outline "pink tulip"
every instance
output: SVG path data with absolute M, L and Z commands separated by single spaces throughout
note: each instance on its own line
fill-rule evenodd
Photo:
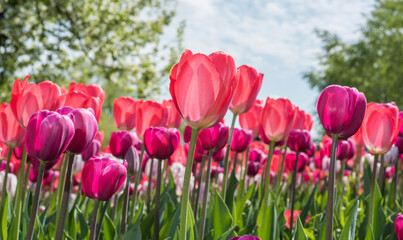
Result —
M 254 149 L 252 148 L 249 152 L 249 162 L 256 162 L 263 163 L 265 158 L 266 158 L 266 155 L 262 151 L 258 149 Z
M 364 120 L 362 126 L 362 136 L 366 147 L 371 153 L 376 154 L 383 154 L 387 152 L 392 146 L 395 141 L 401 127 L 402 121 L 399 117 L 399 111 L 397 107 L 394 103 L 384 104 L 373 103 L 369 103 L 366 112 Z
M 45 110 L 46 111 L 40 111 L 34 114 L 28 122 L 25 142 L 27 153 L 30 157 L 40 160 L 48 162 L 56 160 L 67 148 L 74 136 L 74 123 L 69 117 L 58 113 Z
M 152 101 L 145 101 L 141 100 L 137 102 L 137 108 L 135 122 L 135 126 L 136 132 L 140 139 L 143 139 L 143 136 L 147 128 L 152 127 L 165 127 L 167 123 L 168 117 L 168 112 L 166 108 L 160 103 Z
M 97 156 L 101 147 L 101 145 L 100 141 L 94 138 L 93 140 L 81 154 L 84 162 L 89 161 L 87 160 L 94 156 Z
M 262 167 L 261 163 L 260 162 L 256 162 L 250 161 L 248 163 L 247 175 L 250 176 L 252 176 L 253 177 L 257 175 L 259 171 Z
M 180 141 L 180 134 L 178 130 L 174 128 L 169 129 L 162 127 L 150 127 L 145 131 L 144 136 L 144 140 L 145 148 L 149 156 L 160 160 L 167 159 L 172 155 L 178 146 Z
M 223 161 L 225 157 L 226 151 L 226 147 L 225 147 L 219 151 L 214 153 L 213 156 L 213 161 L 217 163 L 219 163 Z
M 342 139 L 346 139 L 356 133 L 360 127 L 365 115 L 366 107 L 366 100 L 365 95 L 354 88 L 344 87 L 336 85 L 332 85 L 325 88 L 320 95 L 317 102 L 317 110 L 320 120 L 328 135 L 331 136 L 335 135 Z
M 122 131 L 118 131 L 112 133 L 109 144 L 110 150 L 113 156 L 118 157 L 116 158 L 124 159 L 125 156 L 128 150 L 131 146 L 135 146 L 138 142 L 138 140 L 136 134 L 132 132 Z
M 267 139 L 271 141 L 278 142 L 286 138 L 291 130 L 295 116 L 296 107 L 287 99 L 277 99 L 267 98 L 265 106 L 262 113 L 261 121 L 261 125 L 263 132 Z
M 102 201 L 107 201 L 121 188 L 124 183 L 126 179 L 127 172 L 125 167 L 120 163 L 116 161 L 112 160 L 108 158 L 93 157 L 87 161 L 82 172 L 82 189 L 85 195 L 90 198 L 95 199 Z
M 186 126 L 184 130 L 183 137 L 184 137 L 184 141 L 185 143 L 189 143 L 191 139 L 192 128 L 190 126 Z
M 168 112 L 167 127 L 168 128 L 179 128 L 181 125 L 183 121 L 183 120 L 177 111 L 174 103 L 173 100 L 163 100 L 162 105 L 165 106 Z
M 310 131 L 312 127 L 313 124 L 313 120 L 310 114 L 308 114 L 303 111 L 298 109 L 296 112 L 295 118 L 294 120 L 292 129 L 306 130 Z
M 204 150 L 212 152 L 217 152 L 224 148 L 227 143 L 229 135 L 229 127 L 221 123 L 218 123 L 218 124 L 212 127 L 205 129 L 201 130 L 199 133 L 198 138 L 201 145 Z
M 394 223 L 394 227 L 396 235 L 398 239 L 399 240 L 403 240 L 403 215 L 400 213 L 398 213 L 395 219 Z
M 25 129 L 22 127 L 20 125 L 14 116 L 10 105 L 4 102 L 0 106 L 0 121 L 1 125 L 0 130 L 0 141 L 12 148 L 17 148 L 23 145 L 24 144 L 25 136 Z
M 263 110 L 264 106 L 264 104 L 262 100 L 256 100 L 253 106 L 245 113 L 239 115 L 239 120 L 240 126 L 244 129 L 252 130 L 253 132 L 253 138 L 257 138 L 259 136 L 260 132 L 260 124 L 261 114 Z
M 249 147 L 252 142 L 252 133 L 254 133 L 250 130 L 239 129 L 235 128 L 233 134 L 231 145 L 231 150 L 237 152 L 244 152 Z
M 245 236 L 240 236 L 229 239 L 231 240 L 261 240 L 260 238 L 250 235 L 243 235 Z
M 402 125 L 399 131 L 399 135 L 402 136 L 403 136 L 403 125 Z M 402 119 L 403 122 L 403 112 L 402 110 L 399 114 L 399 118 Z
M 208 128 L 215 125 L 222 120 L 228 109 L 233 96 L 234 90 L 236 86 L 235 76 L 236 72 L 236 66 L 232 57 L 221 52 L 216 52 L 207 56 L 203 54 L 194 54 L 189 50 L 185 50 L 178 64 L 173 67 L 170 77 L 171 81 L 170 86 L 170 91 L 172 98 L 179 113 L 187 124 L 195 129 L 199 129 Z
M 298 152 L 307 152 L 310 148 L 312 144 L 312 140 L 309 131 L 305 130 L 292 130 L 289 135 L 288 141 L 288 145 L 291 150 Z
M 135 127 L 136 105 L 136 101 L 133 99 L 129 97 L 120 97 L 114 100 L 113 109 L 113 114 L 115 122 L 116 125 L 118 129 L 122 130 L 126 130 L 130 131 L 131 130 Z
M 397 137 L 394 144 L 395 144 L 395 145 L 398 149 L 400 154 L 403 154 L 403 137 L 399 136 L 397 136 Z
M 286 154 L 285 164 L 288 170 L 292 172 L 293 171 L 294 171 L 296 159 L 296 153 L 294 152 L 290 152 Z M 308 164 L 309 163 L 309 159 L 307 155 L 304 153 L 299 153 L 298 160 L 297 172 L 302 172 Z
M 349 140 L 343 140 L 339 141 L 337 151 L 337 159 L 342 160 L 350 159 L 354 157 L 356 150 L 354 142 L 352 140 L 348 139 Z
M 235 114 L 239 114 L 246 113 L 253 105 L 258 93 L 260 90 L 263 78 L 263 74 L 257 72 L 253 67 L 243 65 L 238 68 L 235 76 L 235 80 L 237 84 L 234 90 L 234 95 L 229 108 Z

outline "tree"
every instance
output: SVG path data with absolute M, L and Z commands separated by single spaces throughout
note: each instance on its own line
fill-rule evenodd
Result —
M 162 45 L 161 38 L 166 26 L 170 25 L 175 14 L 176 2 L 163 0 L 75 0 L 71 1 L 63 0 L 1 0 L 0 5 L 0 51 L 1 55 L 0 72 L 0 100 L 5 101 L 9 100 L 11 86 L 16 78 L 23 78 L 22 72 L 28 72 L 33 76 L 29 79 L 37 82 L 49 79 L 65 86 L 71 81 L 102 84 L 107 91 L 105 103 L 106 109 L 110 110 L 116 97 L 122 95 L 129 95 L 140 98 L 151 97 L 159 93 L 159 83 L 164 79 L 179 55 L 183 25 L 178 26 L 176 39 L 167 45 Z
M 403 109 L 403 1 L 399 0 L 378 0 L 365 25 L 361 30 L 362 35 L 357 42 L 350 44 L 342 42 L 338 36 L 325 31 L 315 31 L 323 43 L 323 51 L 319 58 L 320 66 L 304 74 L 304 78 L 314 87 L 320 90 L 331 84 L 348 85 L 346 86 L 355 87 L 366 95 L 368 101 L 379 102 L 394 102 Z

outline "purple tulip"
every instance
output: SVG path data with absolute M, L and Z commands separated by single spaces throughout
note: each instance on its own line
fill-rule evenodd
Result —
M 403 137 L 401 136 L 397 136 L 397 137 L 394 144 L 398 149 L 400 154 L 403 154 Z
M 312 140 L 309 131 L 305 130 L 300 130 L 296 129 L 291 131 L 288 138 L 288 145 L 291 150 L 298 152 L 308 152 L 312 144 Z
M 178 146 L 180 141 L 180 134 L 178 130 L 174 128 L 169 129 L 162 127 L 150 127 L 145 131 L 144 136 L 144 140 L 145 148 L 149 156 L 160 160 L 167 159 L 171 156 Z
M 138 152 L 134 146 L 131 146 L 127 152 L 125 158 L 126 163 L 127 161 L 127 173 L 131 175 L 136 174 L 139 168 L 139 156 Z
M 125 156 L 128 150 L 131 146 L 136 146 L 137 142 L 138 144 L 138 139 L 135 133 L 126 131 L 118 131 L 112 133 L 109 143 L 110 150 L 113 156 L 118 157 L 116 158 L 124 159 Z
M 68 152 L 76 154 L 81 154 L 88 146 L 94 138 L 98 130 L 98 126 L 94 111 L 91 108 L 89 109 L 82 108 L 74 109 L 70 107 L 64 107 L 55 111 L 63 115 L 66 115 L 72 119 L 74 123 L 74 129 L 75 133 L 73 138 L 67 148 Z
M 84 162 L 89 161 L 87 160 L 94 156 L 97 156 L 101 147 L 101 145 L 100 141 L 94 138 L 93 140 L 81 154 Z
M 337 151 L 337 159 L 341 160 L 350 159 L 354 157 L 356 150 L 356 148 L 354 143 L 352 140 L 348 139 L 349 140 L 343 140 L 339 141 Z
M 56 112 L 46 111 L 40 111 L 33 114 L 28 123 L 25 142 L 27 153 L 30 157 L 40 160 L 48 162 L 56 160 L 67 148 L 74 136 L 74 123 L 68 116 L 62 115 Z
M 121 188 L 124 183 L 126 179 L 127 173 L 126 169 L 123 164 L 105 157 L 103 158 L 97 157 L 93 157 L 87 161 L 82 172 L 82 189 L 85 195 L 90 198 L 95 199 L 102 201 L 107 201 Z
M 245 236 L 240 236 L 229 239 L 230 240 L 261 240 L 260 238 L 250 235 L 243 235 Z
M 358 91 L 356 88 L 344 87 L 337 85 L 332 85 L 325 88 L 320 95 L 317 102 L 317 110 L 321 123 L 329 136 L 337 136 L 342 139 L 345 139 L 351 136 L 357 132 L 361 125 L 366 111 L 367 102 L 364 94 Z
M 250 145 L 252 141 L 253 133 L 253 131 L 252 130 L 248 130 L 240 129 L 235 128 L 233 134 L 231 145 L 231 150 L 237 152 L 244 152 Z
M 248 163 L 247 175 L 250 176 L 254 177 L 258 173 L 260 168 L 262 167 L 260 162 L 256 162 L 250 161 Z
M 310 147 L 308 151 L 305 153 L 309 156 L 307 157 L 312 157 L 314 156 L 317 149 L 317 145 L 316 144 L 312 142 Z
M 229 134 L 229 127 L 221 123 L 219 123 L 211 128 L 203 129 L 199 132 L 198 138 L 200 142 L 202 147 L 207 151 L 212 152 L 217 152 L 224 148 L 228 140 Z
M 266 154 L 260 150 L 258 149 L 251 149 L 249 152 L 249 160 L 247 161 L 252 162 L 254 162 L 263 163 L 266 157 Z

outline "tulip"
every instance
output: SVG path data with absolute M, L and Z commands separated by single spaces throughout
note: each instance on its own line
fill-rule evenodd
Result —
M 301 110 L 297 110 L 296 113 L 292 129 L 305 130 L 310 131 L 312 127 L 313 123 L 313 120 L 310 114 L 308 114 Z
M 166 127 L 167 122 L 168 118 L 168 112 L 167 108 L 160 103 L 152 101 L 143 101 L 141 100 L 137 102 L 137 106 L 135 122 L 135 127 L 137 135 L 142 139 L 147 128 L 152 127 Z
M 225 157 L 226 149 L 226 147 L 223 148 L 223 149 L 219 151 L 214 153 L 213 156 L 213 161 L 217 163 L 219 163 L 223 161 Z
M 200 142 L 200 143 L 203 149 L 210 152 L 217 152 L 224 148 L 227 142 L 229 135 L 229 127 L 221 123 L 219 123 L 211 128 L 203 129 L 199 132 L 198 140 L 199 138 Z
M 252 141 L 252 131 L 250 130 L 238 129 L 234 129 L 233 137 L 232 139 L 231 146 L 231 150 L 237 152 L 237 153 L 242 152 L 244 152 L 250 145 Z
M 249 153 L 249 161 L 252 162 L 256 162 L 263 163 L 263 162 L 266 157 L 266 156 L 263 151 L 262 151 L 258 149 L 252 148 Z
M 98 85 L 94 84 L 86 85 L 82 83 L 77 84 L 74 82 L 72 82 L 69 87 L 64 106 L 69 106 L 73 108 L 92 108 L 95 114 L 97 122 L 99 122 L 102 112 L 102 105 L 104 101 L 105 97 L 105 91 Z
M 365 95 L 354 88 L 344 87 L 336 85 L 332 85 L 325 88 L 320 95 L 317 102 L 317 111 L 321 122 L 327 134 L 333 138 L 332 145 L 332 151 L 330 165 L 328 189 L 328 197 L 326 223 L 326 240 L 331 240 L 333 237 L 333 216 L 334 190 L 335 166 L 338 140 L 350 137 L 358 131 L 363 121 L 366 110 L 366 100 Z
M 100 141 L 94 138 L 93 140 L 81 154 L 82 158 L 82 159 L 85 163 L 89 159 L 94 156 L 97 156 L 99 152 L 101 145 Z
M 289 135 L 288 142 L 288 146 L 292 151 L 301 152 L 307 152 L 310 148 L 312 144 L 312 140 L 309 131 L 305 130 L 292 130 Z
M 396 235 L 398 239 L 399 240 L 403 240 L 403 215 L 400 213 L 398 213 L 394 221 L 394 227 Z
M 119 131 L 117 132 L 113 132 L 112 134 L 109 142 L 110 150 L 113 156 L 118 157 L 116 158 L 124 159 L 125 156 L 128 150 L 131 146 L 135 146 L 138 142 L 138 140 L 136 134 L 132 132 L 123 131 Z
M 173 128 L 169 129 L 162 127 L 150 127 L 145 131 L 144 135 L 144 139 L 145 149 L 151 158 L 156 158 L 160 160 L 168 159 L 173 153 L 179 145 L 180 138 L 180 134 L 178 130 Z
M 399 134 L 401 136 L 403 136 L 403 124 L 400 129 Z M 399 118 L 402 119 L 403 122 L 403 112 L 402 110 L 399 114 Z
M 182 56 L 178 64 L 173 67 L 170 77 L 171 81 L 170 86 L 170 93 L 178 112 L 187 124 L 193 128 L 192 137 L 189 152 L 185 175 L 181 205 L 180 228 L 179 239 L 186 240 L 187 211 L 191 170 L 193 163 L 193 158 L 198 131 L 215 125 L 222 120 L 228 110 L 236 83 L 235 81 L 236 67 L 235 63 L 232 57 L 221 52 L 212 53 L 208 56 L 201 54 L 193 54 L 190 50 L 186 50 Z
M 173 100 L 163 100 L 162 105 L 165 106 L 168 112 L 167 127 L 168 128 L 179 128 L 181 125 L 183 121 L 183 120 L 177 111 L 174 103 Z
M 29 75 L 27 75 L 22 82 L 19 78 L 14 82 L 10 104 L 13 113 L 18 122 L 26 129 L 28 122 L 33 114 L 38 111 L 43 110 L 49 110 L 53 111 L 62 106 L 64 101 L 65 95 L 65 89 L 58 86 L 50 81 L 44 81 L 37 84 L 28 84 Z
M 251 130 L 253 131 L 253 137 L 254 139 L 258 137 L 260 133 L 260 124 L 261 114 L 263 110 L 264 106 L 264 104 L 262 100 L 255 100 L 255 102 L 253 106 L 248 111 L 244 113 L 239 115 L 239 121 L 241 128 Z
M 7 191 L 7 192 L 11 198 L 14 198 L 17 186 L 17 178 L 14 174 L 10 173 L 7 174 L 7 176 L 5 171 L 0 171 L 0 185 L 4 185 L 6 187 L 1 190 L 0 191 Z M 3 195 L 3 192 L 0 192 L 1 195 Z M 8 177 L 5 177 L 6 176 Z
M 133 146 L 131 146 L 127 152 L 125 158 L 126 163 L 127 161 L 127 172 L 129 175 L 133 175 L 137 173 L 139 169 L 139 155 L 135 147 Z
M 288 152 L 286 155 L 285 162 L 286 168 L 287 166 L 288 171 L 293 172 L 296 168 L 297 172 L 301 173 L 305 168 L 309 162 L 309 160 L 308 156 L 304 153 L 299 153 L 298 156 L 298 161 L 297 158 L 297 153 L 293 152 Z M 295 165 L 297 161 L 297 166 L 295 166 Z
M 184 141 L 185 143 L 189 143 L 191 139 L 192 129 L 190 126 L 186 126 L 184 130 L 184 135 L 183 133 Z
M 238 115 L 247 112 L 253 105 L 256 99 L 257 95 L 260 90 L 263 78 L 263 74 L 257 72 L 253 67 L 242 65 L 237 68 L 237 71 L 235 76 L 235 80 L 237 84 L 234 92 L 234 96 L 232 100 L 229 108 L 233 113 Z
M 260 162 L 256 162 L 250 161 L 248 162 L 247 175 L 251 177 L 252 177 L 256 176 L 259 171 L 261 168 L 261 164 Z
M 342 160 L 350 159 L 350 158 L 354 157 L 356 150 L 354 142 L 352 140 L 348 139 L 349 140 L 343 140 L 339 141 L 337 149 L 337 159 Z
M 113 114 L 115 123 L 118 129 L 130 131 L 131 130 L 135 127 L 136 105 L 136 101 L 133 99 L 129 97 L 120 97 L 114 100 L 113 109 Z
M 261 240 L 260 238 L 250 235 L 242 235 L 244 236 L 240 236 L 229 239 L 230 240 Z

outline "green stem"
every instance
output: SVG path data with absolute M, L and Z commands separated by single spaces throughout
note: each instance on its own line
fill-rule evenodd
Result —
M 42 183 L 45 167 L 45 163 L 44 161 L 40 161 L 40 165 L 37 180 L 34 198 L 33 201 L 31 212 L 29 224 L 26 238 L 27 240 L 31 240 L 33 237 L 35 225 L 38 209 L 41 192 Z
M 398 183 L 399 169 L 400 171 L 399 165 L 400 159 L 398 159 L 395 164 L 395 169 L 394 180 L 394 184 L 393 189 L 394 189 L 392 197 L 392 208 L 393 206 L 392 210 L 395 206 L 395 202 L 397 197 L 397 187 Z
M 62 164 L 60 170 L 60 174 L 58 178 L 58 182 L 56 192 L 56 210 L 57 208 L 56 216 L 56 220 L 60 219 L 59 218 L 61 205 L 61 201 L 63 192 L 63 188 L 65 181 L 66 173 L 68 166 L 68 154 L 64 154 L 63 158 L 62 159 Z
M 18 175 L 16 196 L 14 200 L 14 208 L 15 212 L 14 218 L 10 227 L 10 238 L 8 239 L 19 239 L 20 228 L 21 222 L 21 214 L 23 206 L 23 202 L 21 200 L 23 193 L 24 175 L 27 156 L 27 152 L 24 146 L 23 156 L 20 165 Z
M 155 200 L 155 208 L 154 227 L 154 238 L 155 240 L 159 240 L 159 232 L 160 214 L 160 200 L 161 182 L 161 174 L 162 160 L 158 160 L 157 179 L 156 193 Z
M 333 219 L 334 201 L 335 179 L 335 167 L 337 151 L 338 141 L 338 137 L 333 135 L 332 140 L 332 146 L 331 153 L 330 166 L 329 173 L 328 192 L 327 207 L 326 216 L 326 240 L 332 240 L 333 238 Z
M 151 163 L 149 174 L 149 181 L 147 189 L 147 212 L 150 213 L 151 209 L 151 193 L 152 181 L 153 165 L 154 165 L 153 162 L 153 158 L 151 158 L 148 160 L 152 162 Z
M 188 154 L 186 165 L 184 182 L 183 185 L 183 192 L 181 201 L 180 222 L 180 227 L 179 240 L 186 240 L 187 226 L 187 215 L 189 196 L 189 189 L 191 173 L 192 168 L 193 164 L 193 160 L 195 149 L 196 142 L 199 131 L 199 129 L 192 129 L 191 139 Z
M 90 231 L 90 235 L 89 240 L 95 240 L 97 220 L 99 208 L 100 201 L 99 200 L 95 200 L 95 204 L 93 209 L 91 225 Z
M 370 194 L 369 205 L 368 220 L 369 226 L 372 227 L 373 225 L 374 207 L 374 198 L 375 192 L 376 176 L 377 164 L 379 156 L 380 155 L 376 154 L 374 156 L 373 168 L 372 169 Z
M 131 206 L 132 211 L 131 209 L 129 220 L 132 221 L 133 219 L 136 206 L 137 197 L 137 191 L 138 187 L 141 177 L 142 173 L 141 169 L 144 153 L 145 149 L 144 144 L 142 144 L 141 153 L 140 155 L 139 166 L 138 170 L 135 176 L 135 182 L 132 199 Z
M 232 171 L 234 171 L 234 176 L 236 172 L 236 170 L 238 159 L 238 154 L 240 153 L 236 152 L 235 153 L 234 158 L 234 162 Z
M 205 180 L 205 186 L 203 195 L 203 199 L 201 217 L 199 224 L 199 240 L 203 240 L 204 236 L 204 231 L 205 223 L 207 208 L 207 201 L 209 190 L 210 181 L 211 169 L 211 164 L 212 160 L 213 152 L 209 152 L 209 156 L 207 168 L 207 174 Z
M 22 198 L 22 202 L 25 203 L 26 192 L 27 190 L 28 183 L 30 172 L 31 167 L 31 163 L 29 162 L 28 161 L 27 166 L 25 173 L 25 176 L 23 190 Z
M 122 215 L 121 225 L 120 234 L 120 239 L 122 239 L 125 233 L 126 229 L 127 216 L 128 208 L 129 197 L 130 181 L 131 177 L 128 173 L 127 177 L 126 184 L 124 192 L 123 208 Z
M 261 184 L 261 192 L 263 193 L 262 195 L 264 196 L 263 200 L 264 204 L 267 204 L 268 199 L 269 195 L 269 191 L 268 190 L 270 182 L 270 170 L 272 158 L 274 152 L 275 144 L 277 142 L 271 141 L 270 146 L 268 160 L 267 158 L 265 173 L 264 184 Z
M 195 199 L 194 210 L 195 217 L 196 221 L 198 217 L 199 197 L 200 193 L 201 183 L 203 176 L 203 172 L 205 165 L 206 159 L 207 158 L 203 156 L 199 171 L 198 185 L 197 192 Z
M 280 170 L 277 175 L 275 185 L 275 189 L 279 189 L 280 184 L 282 181 L 282 179 L 284 171 L 285 162 L 286 154 L 288 146 L 288 139 L 287 139 L 285 147 L 282 156 L 283 156 L 281 159 L 281 154 L 279 157 L 281 165 Z
M 1 197 L 1 201 L 0 216 L 3 216 L 3 213 L 6 200 L 6 196 L 7 190 L 6 186 L 7 186 L 8 177 L 10 162 L 13 151 L 13 148 L 9 148 L 8 153 L 7 162 L 5 171 L 5 175 L 3 179 L 3 183 Z
M 384 189 L 385 179 L 385 175 L 384 158 L 384 154 L 383 154 L 379 157 L 381 157 L 381 164 L 379 174 L 378 181 L 378 185 L 379 185 L 382 196 L 384 195 Z
M 102 226 L 104 217 L 106 213 L 107 208 L 110 201 L 110 200 L 103 202 L 103 206 L 102 207 L 100 219 L 98 225 L 97 223 L 96 232 L 96 238 L 94 239 L 98 240 L 99 239 Z
M 244 153 L 243 155 L 241 163 L 243 163 L 243 159 L 246 158 L 245 160 L 245 164 L 244 165 L 240 165 L 242 166 L 242 170 L 241 173 L 243 173 L 240 185 L 239 192 L 240 196 L 242 197 L 244 194 L 245 183 L 248 169 L 248 165 L 249 155 L 250 147 L 248 147 L 246 153 L 246 157 Z
M 224 161 L 224 169 L 222 187 L 222 195 L 224 202 L 226 197 L 225 191 L 226 192 L 228 178 L 229 164 L 229 155 L 231 147 L 231 143 L 234 129 L 235 123 L 237 116 L 237 114 L 233 114 L 233 117 L 231 125 L 230 134 L 228 139 L 226 153 Z
M 293 233 L 293 223 L 294 209 L 295 197 L 296 181 L 298 166 L 298 162 L 299 152 L 296 153 L 296 158 L 295 162 L 294 171 L 292 177 L 291 189 L 290 194 L 291 208 L 290 227 L 290 239 L 292 239 Z

